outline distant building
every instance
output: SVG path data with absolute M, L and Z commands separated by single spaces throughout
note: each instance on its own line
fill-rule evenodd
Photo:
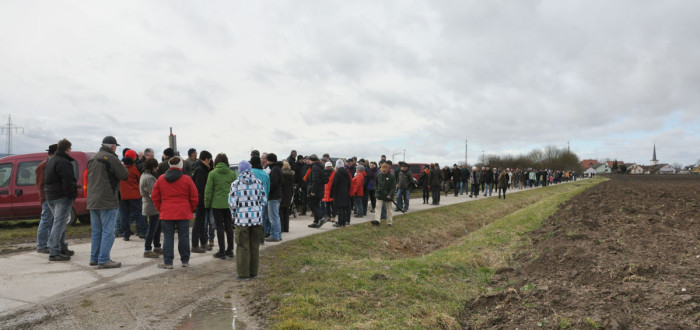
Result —
M 658 162 L 656 154 L 655 141 L 654 143 L 653 151 L 653 155 L 652 159 L 650 163 L 651 166 L 655 166 L 659 164 L 659 160 Z
M 644 172 L 644 168 L 640 165 L 636 164 L 632 164 L 632 165 L 627 166 L 627 173 L 632 174 L 643 174 Z
M 663 174 L 676 174 L 676 169 L 672 166 L 668 164 L 665 164 L 661 165 L 656 165 L 661 167 L 658 171 L 658 173 Z
M 691 172 L 691 174 L 695 174 L 700 175 L 700 166 L 698 166 L 694 168 Z
M 611 169 L 613 166 L 615 161 L 606 161 L 606 163 Z M 623 165 L 624 163 L 623 161 L 619 160 L 617 160 L 618 167 Z
M 597 160 L 593 159 L 585 159 L 581 161 L 581 166 L 585 169 L 587 169 L 595 166 L 598 165 L 599 162 Z
M 603 163 L 601 164 L 600 164 L 596 167 L 595 168 L 596 174 L 607 174 L 611 173 L 611 168 L 607 163 Z
M 596 171 L 592 166 L 584 171 L 584 177 L 590 177 L 596 174 Z

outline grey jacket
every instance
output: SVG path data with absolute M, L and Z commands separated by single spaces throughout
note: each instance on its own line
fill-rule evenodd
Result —
M 152 172 L 147 170 L 142 175 L 140 179 L 139 185 L 140 193 L 142 197 L 142 215 L 147 216 L 160 215 L 156 208 L 151 198 L 152 191 L 157 179 Z
M 129 174 L 128 170 L 119 160 L 116 154 L 112 152 L 109 148 L 103 146 L 97 153 L 92 156 L 88 162 L 87 208 L 92 210 L 111 209 L 115 209 L 119 207 L 119 187 L 120 181 L 127 179 Z

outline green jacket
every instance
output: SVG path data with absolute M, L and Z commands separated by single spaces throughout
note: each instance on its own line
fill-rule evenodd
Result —
M 115 153 L 108 148 L 103 146 L 99 151 L 90 158 L 87 165 L 88 170 L 87 205 L 87 209 L 93 210 L 114 209 L 119 208 L 119 195 L 120 181 L 127 179 L 129 174 L 128 170 L 120 161 Z
M 207 179 L 204 195 L 204 202 L 205 208 L 225 209 L 229 209 L 228 199 L 228 195 L 230 191 L 231 185 L 236 179 L 236 174 L 224 163 L 221 162 L 215 165 L 215 169 L 210 172 Z
M 380 171 L 377 175 L 376 182 L 376 197 L 381 200 L 386 200 L 386 196 L 391 196 L 392 200 L 396 192 L 396 181 L 394 176 L 390 173 L 384 174 Z

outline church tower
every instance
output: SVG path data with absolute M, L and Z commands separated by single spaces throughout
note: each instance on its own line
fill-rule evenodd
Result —
M 651 164 L 649 165 L 653 166 L 658 165 L 659 161 L 657 160 L 656 153 L 655 143 L 654 141 L 653 155 L 653 159 L 652 157 Z

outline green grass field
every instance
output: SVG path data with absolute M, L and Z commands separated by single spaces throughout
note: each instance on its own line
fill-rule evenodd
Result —
M 486 291 L 490 284 L 490 279 L 497 269 L 508 266 L 516 250 L 529 244 L 525 234 L 536 228 L 566 200 L 603 180 L 594 179 L 511 194 L 506 201 L 492 198 L 397 216 L 391 229 L 384 224 L 378 228 L 367 223 L 291 241 L 269 249 L 261 259 L 263 278 L 252 282 L 254 296 L 264 300 L 260 305 L 269 306 L 268 321 L 270 326 L 276 328 L 460 328 L 456 320 L 466 301 Z

